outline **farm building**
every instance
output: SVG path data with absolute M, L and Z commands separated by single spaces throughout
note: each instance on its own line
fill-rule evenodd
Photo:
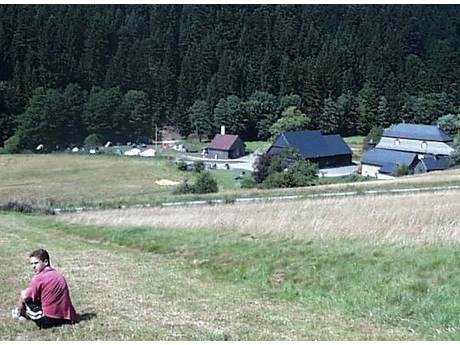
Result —
M 419 163 L 415 166 L 414 171 L 415 174 L 424 173 L 432 171 L 440 170 L 444 170 L 448 169 L 449 165 L 449 158 L 446 156 L 440 156 L 426 155 L 425 157 L 421 159 Z
M 364 176 L 370 176 L 382 179 L 391 178 L 396 174 L 398 167 L 404 165 L 412 169 L 416 166 L 419 161 L 416 153 L 407 152 L 375 148 L 368 151 L 361 160 L 362 168 L 361 174 Z
M 244 155 L 245 151 L 244 142 L 240 139 L 238 135 L 217 134 L 207 148 L 207 157 L 217 159 L 232 159 L 240 157 Z
M 434 170 L 443 170 L 448 168 L 448 157 L 452 151 L 453 138 L 437 126 L 416 124 L 408 124 L 402 123 L 390 127 L 385 130 L 380 141 L 374 148 L 369 150 L 364 156 L 361 163 L 362 176 L 374 176 L 378 178 L 390 178 L 395 175 L 396 171 L 398 165 L 405 165 L 411 169 L 418 173 L 426 172 Z
M 285 132 L 279 135 L 267 151 L 268 154 L 276 154 L 286 148 L 293 148 L 297 149 L 303 158 L 318 164 L 320 169 L 347 166 L 352 165 L 352 151 L 348 145 L 343 140 L 340 135 L 324 135 L 318 130 L 312 131 L 308 129 L 303 131 L 293 131 Z
M 437 126 L 432 125 L 412 124 L 407 124 L 403 123 L 392 126 L 384 131 L 381 139 L 375 148 L 412 152 L 419 154 L 443 155 L 448 156 L 453 150 L 453 138 Z

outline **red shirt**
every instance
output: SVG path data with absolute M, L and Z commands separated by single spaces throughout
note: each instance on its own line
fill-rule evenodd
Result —
M 48 266 L 33 277 L 29 287 L 27 290 L 27 297 L 30 297 L 34 303 L 40 302 L 45 316 L 58 319 L 74 320 L 76 317 L 76 313 L 71 301 L 67 283 L 63 275 L 52 268 Z

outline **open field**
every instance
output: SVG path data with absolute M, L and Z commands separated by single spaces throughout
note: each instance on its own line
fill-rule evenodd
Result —
M 218 232 L 238 232 L 255 236 L 268 235 L 281 240 L 286 239 L 311 240 L 324 239 L 332 240 L 339 239 L 358 239 L 373 243 L 381 243 L 447 242 L 460 242 L 460 219 L 457 214 L 460 209 L 460 191 L 454 191 L 397 195 L 361 196 L 351 198 L 331 198 L 316 200 L 287 201 L 283 202 L 170 208 L 155 207 L 151 208 L 95 211 L 80 213 L 70 213 L 61 215 L 57 218 L 73 223 L 119 226 L 133 226 L 189 229 L 191 231 L 198 229 L 211 229 Z
M 173 186 L 162 185 L 157 182 L 165 179 L 178 183 L 184 179 L 185 173 L 179 171 L 173 163 L 167 159 L 157 158 L 120 157 L 101 155 L 97 156 L 62 154 L 49 154 L 45 155 L 0 155 L 0 204 L 10 201 L 31 201 L 39 205 L 55 207 L 88 206 L 97 206 L 102 205 L 116 207 L 123 204 L 154 203 L 172 198 L 180 200 L 181 196 L 172 196 Z M 218 181 L 222 191 L 239 189 L 239 184 L 232 179 L 241 172 L 237 171 L 212 171 Z M 189 178 L 193 175 L 188 174 Z
M 409 176 L 387 181 L 370 181 L 354 183 L 341 183 L 298 188 L 265 190 L 251 189 L 241 189 L 239 181 L 233 179 L 241 172 L 237 170 L 224 171 L 226 170 L 212 171 L 219 183 L 219 193 L 207 195 L 173 195 L 174 186 L 158 184 L 162 179 L 180 183 L 184 177 L 184 173 L 179 171 L 170 160 L 159 158 L 143 158 L 125 157 L 52 154 L 50 155 L 0 155 L 0 205 L 10 201 L 29 202 L 46 207 L 82 207 L 86 206 L 108 208 L 115 208 L 124 205 L 147 204 L 158 204 L 171 201 L 224 199 L 229 200 L 239 197 L 255 197 L 291 195 L 307 196 L 316 193 L 376 190 L 381 189 L 460 185 L 460 169 L 453 169 L 416 176 Z
M 2 236 L 0 243 L 0 257 L 3 262 L 9 261 L 0 274 L 2 286 L 0 292 L 0 340 L 291 340 L 314 339 L 414 339 L 423 335 L 396 325 L 387 325 L 365 315 L 349 315 L 346 311 L 315 301 L 292 300 L 275 296 L 283 289 L 264 284 L 263 289 L 253 282 L 224 278 L 206 268 L 206 261 L 193 252 L 194 246 L 187 247 L 186 242 L 191 239 L 180 235 L 175 239 L 184 245 L 182 253 L 174 253 L 174 248 L 165 246 L 163 252 L 153 253 L 133 248 L 117 246 L 114 242 L 83 236 L 84 231 L 98 233 L 96 228 L 55 225 L 49 220 L 37 217 L 0 214 L 0 229 Z M 26 257 L 31 248 L 46 246 L 52 255 L 51 262 L 67 276 L 76 310 L 90 318 L 77 324 L 44 331 L 38 330 L 32 323 L 20 324 L 10 319 L 9 312 L 14 304 L 15 292 L 23 288 L 30 277 Z M 241 238 L 218 239 L 202 232 L 194 240 L 198 243 L 200 238 L 211 239 L 224 246 L 240 242 Z M 168 236 L 160 230 L 152 229 L 152 233 L 168 240 Z M 228 266 L 232 258 L 221 258 Z M 130 232 L 139 233 L 131 228 L 127 236 L 132 237 Z M 232 254 L 224 249 L 220 254 Z
M 170 208 L 155 207 L 142 209 L 103 210 L 54 216 L 29 216 L 11 213 L 0 213 L 0 260 L 7 263 L 0 274 L 0 340 L 460 340 L 460 303 L 457 297 L 460 284 L 460 219 L 460 191 L 398 195 L 363 195 L 350 198 L 309 199 L 286 202 Z M 31 157 L 22 156 L 0 156 L 2 164 L 11 168 L 0 170 L 2 199 L 21 192 L 24 198 L 39 196 L 62 201 L 110 200 L 118 196 L 133 201 L 152 196 L 156 190 L 163 199 L 170 191 L 160 185 L 148 184 L 153 180 L 174 177 L 167 166 L 161 174 L 155 175 L 167 161 L 82 156 L 48 155 Z M 40 332 L 33 324 L 20 325 L 10 320 L 10 312 L 18 292 L 25 286 L 30 277 L 27 253 L 37 247 L 45 247 L 52 253 L 52 263 L 68 277 L 76 309 L 89 318 L 75 325 Z M 458 170 L 387 181 L 372 181 L 347 185 L 330 185 L 291 190 L 292 194 L 365 187 L 369 189 L 460 184 Z M 143 176 L 144 186 L 129 177 L 133 174 Z M 122 175 L 131 183 L 115 183 Z M 82 176 L 93 182 L 79 186 Z M 140 197 L 136 195 L 143 187 L 149 192 Z M 119 170 L 132 165 L 126 175 Z
M 218 226 L 210 226 L 206 229 L 147 226 L 101 226 L 64 223 L 53 217 L 0 214 L 0 259 L 11 263 L 0 272 L 3 287 L 0 293 L 0 340 L 7 340 L 343 340 L 460 340 L 460 306 L 457 296 L 460 283 L 460 249 L 455 234 L 450 242 L 447 238 L 424 241 L 427 237 L 411 231 L 414 241 L 409 240 L 400 224 L 396 225 L 402 236 L 393 231 L 389 242 L 362 236 L 344 238 L 340 230 L 335 237 L 331 230 L 324 238 L 319 231 L 306 237 L 262 231 L 258 228 L 241 232 Z M 39 331 L 32 323 L 23 327 L 9 319 L 9 311 L 14 302 L 15 292 L 20 290 L 30 277 L 26 256 L 30 249 L 46 246 L 53 255 L 51 262 L 68 277 L 74 302 L 79 312 L 93 317 L 72 326 L 67 326 L 48 331 Z M 436 221 L 448 224 L 452 220 L 441 217 Z M 328 222 L 322 226 L 327 233 Z M 429 225 L 422 233 L 431 231 Z

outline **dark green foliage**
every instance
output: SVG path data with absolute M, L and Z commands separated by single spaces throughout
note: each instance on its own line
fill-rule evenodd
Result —
M 211 137 L 213 133 L 212 118 L 211 112 L 208 105 L 205 101 L 198 100 L 191 106 L 188 112 L 191 125 L 194 133 L 199 139 Z
M 199 173 L 203 171 L 205 168 L 204 162 L 202 161 L 195 161 L 193 165 L 194 169 L 194 171 Z
M 255 170 L 253 173 L 254 181 L 262 187 L 265 188 L 286 188 L 304 186 L 313 184 L 316 182 L 318 171 L 318 166 L 315 164 L 303 159 L 295 149 L 288 148 L 275 155 L 262 154 L 255 163 Z
M 457 133 L 454 139 L 454 151 L 450 154 L 449 159 L 449 165 L 454 166 L 456 166 L 460 164 L 460 132 L 458 133 Z
M 456 134 L 460 133 L 460 114 L 447 114 L 438 118 L 437 123 L 439 127 L 451 135 L 455 136 Z
M 186 171 L 187 169 L 187 162 L 183 160 L 179 160 L 177 163 L 177 166 L 178 170 L 182 171 Z
M 95 149 L 102 144 L 100 137 L 96 134 L 91 134 L 87 136 L 84 141 L 84 147 L 89 150 L 90 149 Z
M 96 133 L 106 140 L 134 140 L 140 136 L 151 136 L 153 126 L 174 125 L 185 135 L 194 133 L 203 138 L 211 136 L 224 124 L 232 134 L 238 134 L 246 140 L 264 140 L 270 137 L 270 129 L 287 107 L 294 106 L 311 119 L 311 128 L 344 135 L 367 134 L 373 126 L 383 127 L 402 121 L 431 124 L 446 114 L 458 114 L 460 106 L 459 59 L 460 34 L 457 28 L 460 7 L 450 5 L 339 5 L 335 6 L 311 5 L 133 5 L 113 5 L 0 5 L 0 144 L 15 134 L 21 139 L 20 147 L 24 148 L 43 135 L 51 147 L 80 143 L 90 133 Z M 33 91 L 43 87 L 42 111 L 29 109 L 38 97 Z M 40 123 L 34 135 L 27 126 L 35 122 Z M 189 111 L 200 102 L 200 112 Z M 25 146 L 23 138 L 30 135 L 32 139 Z
M 320 116 L 319 121 L 319 127 L 323 133 L 328 134 L 334 134 L 338 132 L 340 124 L 339 114 L 337 105 L 331 97 L 328 97 L 324 102 L 323 112 Z
M 290 106 L 283 111 L 282 117 L 278 120 L 271 126 L 269 130 L 272 138 L 274 138 L 283 132 L 288 131 L 304 130 L 308 128 L 311 122 L 310 118 L 304 114 L 294 106 Z
M 318 168 L 316 164 L 310 162 L 305 160 L 298 160 L 291 164 L 282 171 L 273 171 L 265 180 L 262 185 L 263 188 L 288 188 L 306 186 L 315 184 L 317 179 Z
M 187 193 L 202 194 L 214 193 L 218 192 L 218 187 L 217 182 L 213 176 L 209 172 L 203 171 L 197 174 L 196 180 L 193 184 L 186 180 L 179 186 L 175 189 L 174 193 L 177 194 L 189 194 Z
M 413 172 L 411 170 L 407 165 L 401 164 L 399 165 L 398 165 L 396 169 L 395 174 L 396 177 L 409 175 L 410 174 Z
M 83 116 L 83 121 L 88 132 L 96 134 L 100 136 L 102 140 L 114 140 L 114 136 L 119 141 L 123 136 L 128 119 L 124 118 L 118 111 L 122 101 L 122 94 L 120 88 L 103 89 L 99 87 L 93 87 L 89 95 L 88 101 L 85 105 Z
M 368 150 L 370 146 L 372 147 L 376 145 L 377 145 L 380 140 L 384 130 L 382 127 L 374 126 L 369 132 L 365 138 L 363 142 L 363 150 L 366 151 Z
M 193 193 L 201 194 L 210 193 L 214 193 L 218 192 L 218 187 L 217 182 L 213 176 L 208 172 L 200 172 L 193 187 Z

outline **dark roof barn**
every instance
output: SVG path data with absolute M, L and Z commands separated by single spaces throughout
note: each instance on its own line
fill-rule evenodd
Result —
M 400 138 L 433 141 L 448 142 L 454 140 L 447 133 L 440 128 L 433 125 L 413 124 L 399 123 L 401 124 L 394 125 L 389 128 L 385 129 L 382 136 L 387 137 Z
M 418 161 L 417 154 L 413 153 L 393 150 L 390 150 L 375 148 L 368 151 L 367 152 L 362 159 L 362 164 L 372 165 L 381 167 L 380 172 L 391 175 L 395 173 L 398 166 L 403 165 L 409 167 L 413 167 Z
M 297 149 L 303 158 L 317 162 L 320 168 L 343 166 L 352 165 L 352 151 L 348 145 L 343 140 L 340 135 L 324 135 L 318 130 L 305 130 L 303 131 L 291 131 L 280 134 L 268 150 L 268 154 L 275 154 L 288 147 Z

